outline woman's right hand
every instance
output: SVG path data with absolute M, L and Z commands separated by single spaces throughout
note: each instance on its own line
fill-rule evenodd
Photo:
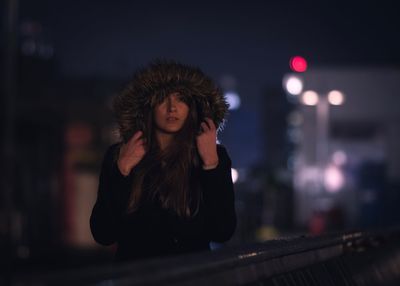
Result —
M 122 175 L 127 176 L 131 171 L 141 160 L 144 156 L 146 152 L 145 143 L 143 137 L 142 138 L 143 132 L 138 130 L 127 143 L 123 144 L 119 151 L 119 155 L 117 164 L 120 171 Z

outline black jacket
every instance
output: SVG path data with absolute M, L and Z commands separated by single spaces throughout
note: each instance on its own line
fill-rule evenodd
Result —
M 173 211 L 164 209 L 157 202 L 148 202 L 136 211 L 130 214 L 125 212 L 132 185 L 132 175 L 125 177 L 121 174 L 114 159 L 114 155 L 117 149 L 117 145 L 113 145 L 107 150 L 103 162 L 99 182 L 98 195 L 90 219 L 90 226 L 94 238 L 99 244 L 110 245 L 116 242 L 118 246 L 116 257 L 117 261 L 177 254 L 197 251 L 208 250 L 210 241 L 223 242 L 230 239 L 236 227 L 236 217 L 234 207 L 234 200 L 233 185 L 231 177 L 231 161 L 224 147 L 217 144 L 219 163 L 215 169 L 209 170 L 200 169 L 200 185 L 202 192 L 202 199 L 199 210 L 196 216 L 190 219 L 184 219 L 177 216 Z

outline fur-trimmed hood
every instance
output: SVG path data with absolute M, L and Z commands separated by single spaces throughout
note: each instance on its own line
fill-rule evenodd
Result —
M 212 118 L 220 132 L 223 128 L 228 109 L 228 105 L 221 91 L 210 77 L 206 76 L 199 68 L 178 63 L 173 61 L 158 60 L 151 63 L 146 67 L 139 70 L 135 73 L 132 79 L 127 85 L 113 100 L 113 109 L 119 128 L 121 138 L 126 142 L 136 132 L 145 128 L 145 115 L 154 107 L 155 103 L 160 102 L 168 95 L 173 92 L 178 92 L 184 96 L 191 97 L 195 102 L 200 118 L 208 117 Z

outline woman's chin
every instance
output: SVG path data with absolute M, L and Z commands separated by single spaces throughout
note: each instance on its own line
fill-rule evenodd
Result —
M 178 133 L 178 132 L 182 129 L 177 127 L 175 128 L 170 127 L 168 128 L 159 129 L 158 131 L 161 133 L 173 135 Z

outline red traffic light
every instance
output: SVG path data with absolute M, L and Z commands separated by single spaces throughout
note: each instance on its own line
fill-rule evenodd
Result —
M 295 56 L 290 59 L 290 66 L 291 70 L 292 70 L 296 72 L 305 72 L 307 69 L 307 62 L 303 57 L 299 56 Z

